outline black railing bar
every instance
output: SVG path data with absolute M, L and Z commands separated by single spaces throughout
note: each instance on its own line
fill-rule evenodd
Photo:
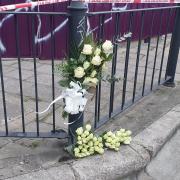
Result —
M 136 61 L 136 66 L 135 71 L 134 82 L 133 91 L 133 95 L 132 102 L 134 102 L 135 98 L 136 90 L 137 78 L 138 74 L 139 62 L 140 58 L 141 44 L 142 38 L 141 40 L 144 28 L 144 20 L 145 12 L 142 12 L 141 15 L 141 27 L 139 36 L 138 47 Z
M 127 101 L 126 104 L 125 104 L 123 109 L 120 108 L 122 107 L 120 107 L 115 110 L 114 111 L 112 114 L 111 118 L 110 120 L 108 115 L 107 115 L 101 118 L 99 122 L 97 124 L 96 130 L 97 129 L 106 123 L 106 122 L 114 120 L 112 119 L 118 116 L 119 118 L 123 116 L 123 111 L 125 114 L 125 112 L 129 107 L 133 107 L 138 104 L 140 100 L 144 100 L 143 96 L 142 96 L 140 92 L 136 97 L 134 102 L 133 104 L 132 100 Z M 146 89 L 144 93 L 144 96 L 147 96 L 153 92 L 148 89 Z M 154 86 L 154 91 L 156 91 L 158 87 L 161 87 L 158 84 Z M 167 80 L 163 80 L 161 83 L 163 84 L 170 79 L 172 78 L 170 77 L 168 77 Z
M 124 69 L 123 86 L 122 98 L 121 109 L 125 108 L 124 107 L 126 92 L 127 77 L 128 73 L 129 60 L 130 48 L 131 42 L 131 38 L 130 36 L 127 40 L 126 53 L 125 62 Z M 129 25 L 128 30 L 130 31 L 132 30 L 133 12 L 130 13 Z
M 98 87 L 99 91 L 97 92 L 99 93 L 98 96 L 98 114 L 97 118 L 99 122 L 100 116 L 100 112 L 101 102 L 100 104 L 101 100 L 101 82 L 100 80 Z
M 95 101 L 95 108 L 94 121 L 94 128 L 98 127 L 97 126 L 98 118 L 97 117 L 98 111 L 97 106 L 98 108 L 98 97 L 97 99 L 99 92 L 99 86 L 96 86 L 96 90 Z
M 98 38 L 98 43 L 102 43 L 103 40 L 104 28 L 105 15 L 100 15 L 99 18 L 99 25 Z
M 36 51 L 35 36 L 35 26 L 34 28 L 35 21 L 35 17 L 33 14 L 32 19 L 32 47 L 33 45 L 32 49 L 33 53 L 32 51 L 34 63 L 34 75 L 35 91 L 35 98 L 36 112 L 39 112 L 38 96 L 38 92 L 37 79 L 37 71 L 36 56 Z M 36 124 L 37 132 L 37 136 L 39 136 L 39 115 L 40 114 L 36 113 Z
M 40 132 L 38 137 L 36 132 L 28 132 L 24 133 L 20 132 L 9 132 L 9 133 L 7 136 L 5 132 L 0 132 L 0 137 L 14 137 L 18 138 L 16 137 L 23 138 L 53 138 L 64 139 L 68 138 L 68 134 L 66 132 L 60 133 L 56 132 L 58 133 L 44 132 Z
M 170 42 L 170 46 L 168 47 L 172 47 L 173 36 L 175 28 L 175 27 L 174 25 L 171 38 Z M 176 24 L 178 17 L 177 12 L 178 14 L 178 10 L 177 9 L 175 13 L 174 24 Z M 165 80 L 166 78 L 167 80 L 167 68 L 169 65 L 170 61 L 167 61 L 166 66 Z M 169 55 L 171 51 L 171 48 L 169 48 L 168 59 L 169 57 Z
M 100 22 L 101 24 L 100 33 L 100 37 L 99 35 L 100 38 L 101 43 L 103 41 L 104 31 L 104 27 L 105 15 L 102 15 L 102 18 Z M 99 89 L 98 93 L 99 91 L 98 98 L 98 122 L 100 118 L 100 112 L 101 102 L 100 104 L 101 100 L 101 82 L 100 80 L 98 87 L 99 85 Z
M 6 136 L 7 136 L 9 132 L 8 133 L 8 128 L 7 113 L 6 102 L 5 91 L 4 84 L 3 69 L 2 64 L 1 53 L 0 55 L 0 69 L 1 83 L 2 95 L 3 103 L 4 117 L 5 122 L 5 126 L 6 134 L 5 132 Z
M 172 15 L 172 9 L 170 9 L 168 14 L 169 14 L 168 18 L 167 19 L 167 26 L 166 33 L 163 46 L 163 50 L 162 54 L 161 59 L 160 69 L 158 70 L 160 70 L 159 73 L 158 83 L 160 84 L 161 78 L 162 70 L 164 59 L 164 53 L 166 48 L 166 44 L 167 36 L 170 26 L 170 19 Z
M 54 53 L 55 49 L 55 40 L 53 32 L 54 24 L 54 19 L 52 15 L 50 15 L 50 21 L 51 37 L 51 58 L 52 62 L 51 60 L 52 64 L 51 62 L 52 74 L 52 101 L 54 101 L 55 97 L 55 84 L 54 80 L 55 82 L 54 78 L 55 80 L 54 75 L 54 58 L 55 54 L 54 56 L 55 52 Z M 55 104 L 53 104 L 53 133 L 55 133 Z
M 161 10 L 166 9 L 171 9 L 180 8 L 180 6 L 167 6 L 169 7 L 164 7 L 154 8 L 150 8 L 136 9 L 123 10 L 117 11 L 106 11 L 94 12 L 90 12 L 86 14 L 89 16 L 98 15 L 102 14 L 100 15 L 105 14 L 110 14 L 119 13 L 132 12 L 147 11 Z
M 151 41 L 152 34 L 153 30 L 152 32 L 154 25 L 154 12 L 152 12 L 152 19 L 150 33 L 148 44 L 147 52 L 146 57 L 146 61 L 144 75 L 143 85 L 142 92 L 142 96 L 144 96 L 144 93 L 146 82 L 147 69 L 149 69 L 148 66 L 149 57 L 149 53 Z
M 117 56 L 117 50 L 118 46 L 117 43 L 115 43 L 113 49 L 113 56 L 112 65 L 111 74 L 111 78 L 114 79 L 114 75 L 116 74 Z M 113 112 L 114 96 L 115 81 L 114 80 L 111 84 L 110 95 L 109 111 L 109 119 L 111 116 L 111 112 Z M 116 14 L 115 21 L 116 22 L 115 25 L 115 33 L 114 40 L 112 41 L 116 42 L 120 31 L 120 14 Z
M 58 15 L 68 17 L 70 17 L 70 14 L 69 13 L 61 12 L 33 12 L 35 11 L 31 12 L 22 12 L 8 11 L 4 11 L 0 12 L 0 14 L 15 14 L 13 15 L 17 14 L 18 16 L 18 14 L 25 15 Z
M 18 62 L 19 79 L 20 93 L 21 110 L 22 118 L 22 125 L 23 133 L 25 133 L 25 125 L 24 110 L 24 106 L 23 93 L 22 78 L 21 62 L 20 51 L 19 36 L 19 29 L 17 16 L 15 14 L 15 27 L 16 43 L 16 51 Z
M 156 46 L 155 55 L 153 69 L 152 77 L 151 81 L 151 85 L 150 89 L 152 90 L 153 89 L 154 79 L 155 69 L 156 67 L 157 55 L 159 44 L 159 39 L 162 28 L 162 22 L 163 12 L 161 9 L 161 14 L 160 25 L 158 33 Z
M 95 129 L 98 121 L 99 121 L 100 117 L 100 106 L 101 90 L 101 80 L 97 86 L 96 85 L 96 90 L 95 105 L 95 115 L 94 120 L 95 118 L 94 127 Z M 104 15 L 100 15 L 99 18 L 99 25 L 98 38 L 97 36 L 98 40 L 98 43 L 101 43 L 102 41 L 103 35 L 104 31 L 103 33 L 104 21 L 104 17 L 105 19 Z

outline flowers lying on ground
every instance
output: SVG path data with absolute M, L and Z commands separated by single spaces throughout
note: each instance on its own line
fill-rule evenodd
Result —
M 102 154 L 104 153 L 104 149 L 107 148 L 113 150 L 118 151 L 121 143 L 124 144 L 130 144 L 131 140 L 131 131 L 123 129 L 121 129 L 113 133 L 111 131 L 103 133 L 102 135 L 98 136 L 92 133 L 91 129 L 91 125 L 88 124 L 84 127 L 86 128 L 81 127 L 76 130 L 76 143 L 73 147 L 73 153 L 75 157 L 80 158 L 96 154 Z
M 120 129 L 120 130 L 115 133 L 114 133 L 110 131 L 104 134 L 103 137 L 105 144 L 106 147 L 110 149 L 112 149 L 118 151 L 121 143 L 126 144 L 130 144 L 131 140 L 132 140 L 131 136 L 132 132 L 128 130 L 127 131 L 124 129 Z
M 118 137 L 120 143 L 126 144 L 130 144 L 132 139 L 131 136 L 132 132 L 128 130 L 127 131 L 124 129 L 120 129 L 120 130 L 116 132 L 116 137 Z
M 75 48 L 74 53 L 74 58 L 67 58 L 66 62 L 63 64 L 58 65 L 57 68 L 58 72 L 60 72 L 63 78 L 60 82 L 60 85 L 64 87 L 68 87 L 71 81 L 75 82 L 79 82 L 87 89 L 91 87 L 95 87 L 98 83 L 103 77 L 103 71 L 107 70 L 106 67 L 107 62 L 112 60 L 113 56 L 113 45 L 111 41 L 110 40 L 106 40 L 105 42 L 98 44 L 94 41 L 92 36 L 90 34 L 89 36 L 85 38 L 83 42 L 80 46 Z
M 84 129 L 81 127 L 76 130 L 77 138 L 77 145 L 76 143 L 74 150 L 73 148 L 73 152 L 75 156 L 75 157 L 80 158 L 92 155 L 96 153 L 101 154 L 105 153 L 104 152 L 103 144 L 102 142 L 102 138 L 100 137 L 95 136 L 91 131 L 91 127 L 90 125 L 86 125 L 85 129 Z
M 110 131 L 106 133 L 106 135 L 105 133 L 103 137 L 105 144 L 105 146 L 110 149 L 118 151 L 120 146 L 120 142 L 118 137 L 113 133 Z

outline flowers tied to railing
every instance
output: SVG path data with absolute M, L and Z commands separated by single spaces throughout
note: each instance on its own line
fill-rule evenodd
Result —
M 66 88 L 59 97 L 58 97 L 50 104 L 46 110 L 40 113 L 40 114 L 44 113 L 49 110 L 49 109 L 53 104 L 62 99 L 65 103 L 62 116 L 66 117 L 70 114 L 77 114 L 84 111 L 87 101 L 85 95 L 88 91 L 95 90 L 96 87 L 101 80 L 112 82 L 113 81 L 117 81 L 121 78 L 112 77 L 109 75 L 107 75 L 108 66 L 108 62 L 113 60 L 113 50 L 114 44 L 121 42 L 133 34 L 129 32 L 129 33 L 125 34 L 114 42 L 113 43 L 109 40 L 105 40 L 103 43 L 98 43 L 94 40 L 92 35 L 88 35 L 80 45 L 79 47 L 73 44 L 73 58 L 66 58 L 63 63 L 57 65 L 55 71 L 63 78 L 59 81 L 59 85 Z

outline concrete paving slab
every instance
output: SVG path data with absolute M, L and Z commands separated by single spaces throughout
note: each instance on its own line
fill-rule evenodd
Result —
M 76 172 L 78 175 L 79 180 L 84 179 L 90 180 L 95 179 L 101 180 L 106 179 L 104 180 L 113 179 L 118 179 L 118 177 L 121 177 L 131 170 L 132 168 L 138 170 L 140 166 L 143 166 L 146 158 L 148 158 L 149 154 L 143 154 L 145 158 L 139 157 L 139 156 L 134 150 L 127 146 L 121 147 L 121 151 L 114 153 L 116 152 L 111 151 L 107 151 L 104 155 L 100 156 L 98 155 L 93 157 L 85 158 L 87 159 L 82 159 L 72 163 L 72 167 Z M 98 165 L 101 164 L 100 166 Z
M 180 165 L 180 155 L 179 157 L 180 151 L 180 130 L 177 131 L 177 132 L 170 141 L 166 143 L 166 144 L 163 148 L 158 154 L 150 163 L 147 167 L 146 170 L 149 175 L 156 180 L 179 180 L 180 178 L 180 171 L 179 173 Z
M 72 168 L 68 165 L 63 165 L 59 167 L 54 167 L 48 170 L 47 171 L 49 175 L 53 177 L 53 180 L 60 180 L 58 179 L 65 180 L 76 180 L 77 178 L 75 174 L 73 173 Z
M 51 175 L 44 170 L 40 170 L 42 171 L 34 172 L 36 173 L 26 174 L 21 176 L 10 178 L 8 179 L 13 180 L 45 180 L 43 179 L 50 180 L 54 180 L 54 178 L 50 176 Z
M 17 67 L 16 69 L 8 72 L 9 73 L 4 74 L 5 77 L 18 79 L 19 81 L 19 72 Z M 22 80 L 25 80 L 29 78 L 29 77 L 33 77 L 34 73 L 33 75 L 33 71 L 23 70 L 21 71 L 22 75 L 22 78 L 21 76 Z
M 137 143 L 135 144 L 139 144 L 146 148 L 150 153 L 153 158 L 164 144 L 169 140 L 175 131 L 180 125 L 180 120 L 179 122 L 180 117 L 180 113 L 178 112 L 170 111 L 170 112 L 166 114 L 156 122 L 155 122 L 150 126 L 143 131 L 135 137 L 133 141 Z
M 17 63 L 17 62 L 13 57 L 12 59 L 2 58 L 3 64 L 2 62 L 3 66 L 11 66 Z

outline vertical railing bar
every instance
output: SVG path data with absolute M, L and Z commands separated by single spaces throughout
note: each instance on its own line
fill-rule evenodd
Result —
M 162 69 L 164 60 L 164 54 L 166 46 L 167 36 L 170 26 L 170 20 L 172 13 L 171 14 L 172 10 L 173 9 L 169 9 L 169 11 L 168 15 L 169 15 L 167 19 L 167 24 L 166 22 L 167 26 L 166 33 L 163 46 L 163 50 L 161 60 L 160 69 L 158 81 L 158 84 L 160 84 L 161 80 Z
M 55 40 L 53 32 L 54 26 L 54 18 L 51 14 L 50 17 L 50 24 L 51 28 L 50 26 L 51 30 L 51 55 L 52 65 L 51 63 L 52 67 L 52 101 L 54 101 L 55 97 L 55 84 L 54 80 L 55 82 L 54 78 L 55 80 L 54 75 L 54 59 L 55 51 L 54 53 L 55 49 Z M 53 131 L 55 134 L 55 125 L 56 127 L 55 120 L 55 104 L 53 104 Z
M 35 96 L 36 112 L 40 112 L 39 111 L 38 97 L 38 93 L 37 78 L 37 71 L 36 56 L 36 50 L 35 35 L 35 17 L 36 16 L 32 15 L 32 47 L 33 45 L 32 50 L 34 65 L 34 75 L 35 91 Z M 39 136 L 39 117 L 38 113 L 36 113 L 36 124 L 37 132 L 37 136 Z
M 178 18 L 178 16 L 176 16 L 176 13 L 178 13 L 178 9 L 175 9 L 175 13 L 176 11 L 174 21 L 175 24 Z M 171 43 L 172 45 L 172 40 L 173 32 L 175 27 L 173 27 L 173 29 L 170 43 L 170 47 L 172 46 Z M 167 76 L 167 71 L 165 75 L 165 79 L 166 81 L 168 77 Z M 169 66 L 169 61 L 167 61 L 166 68 Z M 171 48 L 169 48 L 169 53 L 170 55 L 171 50 Z M 180 8 L 179 7 L 179 9 L 180 9 Z M 169 56 L 169 55 L 168 55 L 168 56 Z
M 146 57 L 145 69 L 144 74 L 143 85 L 142 92 L 142 96 L 144 96 L 145 87 L 146 83 L 146 78 L 148 65 L 149 57 L 149 53 L 151 42 L 152 33 L 153 31 L 152 32 L 154 24 L 154 19 L 155 15 L 154 17 L 154 12 L 152 12 L 152 17 L 151 26 L 150 33 L 150 37 L 148 41 L 148 45 Z
M 117 50 L 118 46 L 116 42 L 117 40 L 118 35 L 120 30 L 120 21 L 119 23 L 120 17 L 120 13 L 117 13 L 115 19 L 115 33 L 114 40 L 113 40 L 115 43 L 113 49 L 113 58 L 112 63 L 111 78 L 113 79 L 114 76 L 116 72 L 117 58 Z M 114 80 L 111 84 L 110 95 L 109 111 L 109 119 L 111 116 L 112 111 L 113 113 L 114 92 L 115 82 Z
M 98 85 L 96 87 L 96 91 L 95 106 L 95 119 L 94 128 L 98 127 L 97 126 L 98 121 L 99 123 L 100 115 L 100 106 L 101 90 L 101 80 Z M 104 34 L 103 30 L 104 22 L 105 15 L 99 15 L 99 24 L 98 39 L 98 43 L 101 43 L 102 42 L 103 32 Z
M 98 100 L 99 88 L 100 87 L 96 86 L 96 90 L 95 101 L 95 115 L 94 120 L 95 118 L 94 127 L 95 129 L 97 126 L 98 121 L 97 116 L 98 112 L 97 108 L 98 106 L 97 102 L 98 104 Z
M 157 55 L 159 44 L 159 39 L 161 31 L 162 25 L 162 16 L 163 18 L 162 14 L 163 16 L 163 12 L 161 9 L 160 13 L 161 12 L 160 27 L 158 33 L 157 41 L 156 46 L 155 55 L 153 67 L 153 71 L 151 81 L 151 85 L 150 89 L 152 92 L 154 80 L 155 69 L 156 67 Z
M 136 91 L 137 79 L 138 74 L 139 62 L 140 57 L 141 43 L 142 34 L 144 29 L 144 19 L 145 13 L 146 12 L 142 11 L 141 16 L 141 27 L 139 37 L 138 48 L 137 53 L 136 64 L 135 73 L 134 80 L 133 95 L 132 102 L 134 103 Z
M 16 34 L 15 32 L 16 36 L 16 51 L 18 59 L 18 63 L 19 77 L 20 93 L 21 107 L 22 121 L 22 125 L 23 133 L 25 133 L 25 125 L 24 112 L 24 108 L 23 93 L 22 78 L 21 63 L 20 52 L 19 37 L 19 29 L 17 16 L 15 13 L 15 28 Z
M 98 93 L 99 91 L 98 100 L 98 122 L 100 119 L 100 107 L 101 103 L 100 105 L 101 99 L 101 80 L 99 83 L 99 89 Z M 103 41 L 104 29 L 104 25 L 105 15 L 103 15 L 102 18 L 101 26 L 100 39 L 101 43 Z
M 4 115 L 5 125 L 6 135 L 8 135 L 8 128 L 7 113 L 6 102 L 5 91 L 4 84 L 3 69 L 2 64 L 1 51 L 0 54 L 0 69 L 1 83 L 2 94 L 3 104 Z
M 127 79 L 128 70 L 129 60 L 130 47 L 131 43 L 131 38 L 127 38 L 126 54 L 125 61 L 124 72 L 123 85 L 122 100 L 121 109 L 123 110 L 125 102 L 126 91 Z M 129 27 L 128 26 L 129 31 L 132 31 L 132 24 L 133 12 L 130 12 Z

